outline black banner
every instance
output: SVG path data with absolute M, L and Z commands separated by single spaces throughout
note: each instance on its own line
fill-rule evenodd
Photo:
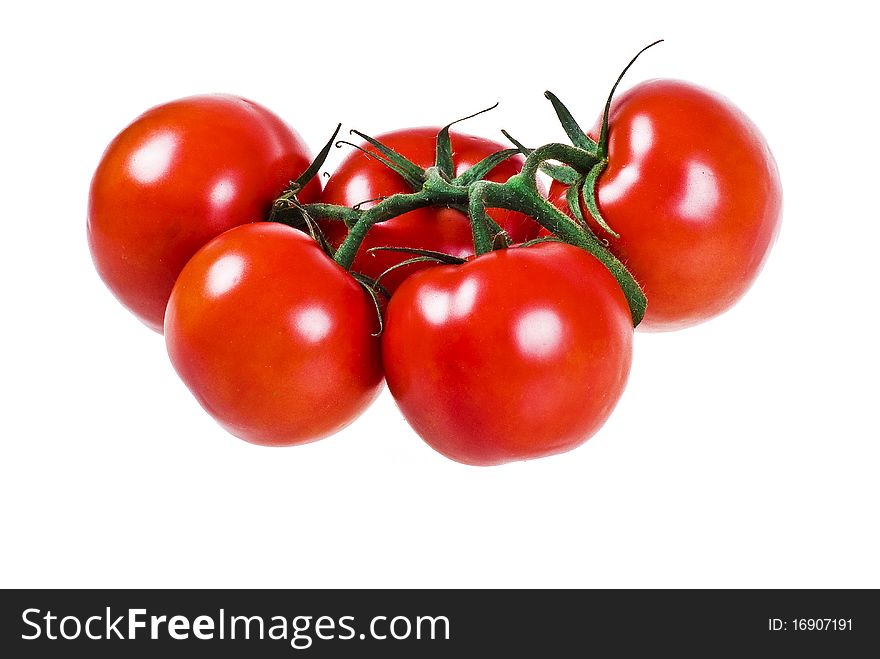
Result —
M 431 590 L 0 590 L 0 655 L 8 657 L 189 657 L 231 652 L 248 657 L 466 657 L 470 656 L 541 657 L 583 657 L 599 651 L 604 656 L 629 656 L 647 651 L 672 656 L 712 656 L 733 651 L 787 653 L 798 652 L 800 656 L 854 656 L 855 650 L 879 646 L 880 606 L 877 590 L 700 590 L 600 591 L 499 590 L 491 591 Z

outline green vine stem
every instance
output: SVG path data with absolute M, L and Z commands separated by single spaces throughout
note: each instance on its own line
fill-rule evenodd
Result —
M 349 226 L 349 233 L 333 257 L 343 268 L 350 269 L 356 255 L 370 228 L 375 224 L 417 209 L 432 206 L 458 206 L 467 208 L 472 224 L 476 255 L 491 251 L 494 242 L 486 208 L 500 208 L 522 213 L 533 218 L 560 239 L 587 251 L 602 262 L 618 282 L 628 301 L 634 326 L 641 322 L 647 302 L 643 291 L 627 269 L 588 228 L 580 226 L 552 205 L 539 193 L 536 174 L 547 160 L 554 160 L 581 170 L 590 170 L 596 163 L 595 156 L 577 147 L 554 143 L 537 148 L 529 154 L 520 173 L 501 184 L 479 179 L 462 186 L 446 180 L 437 167 L 427 168 L 425 182 L 419 191 L 391 195 L 366 211 L 325 204 L 305 204 L 300 209 L 311 216 L 345 221 Z
M 369 230 L 374 224 L 388 220 L 416 209 L 432 206 L 445 206 L 468 205 L 468 188 L 464 186 L 457 186 L 446 181 L 436 167 L 426 169 L 426 180 L 421 190 L 411 193 L 400 193 L 388 197 L 366 211 L 359 211 L 360 215 L 356 222 L 350 227 L 348 235 L 336 251 L 335 259 L 343 268 L 350 269 L 356 255 Z M 304 205 L 306 212 L 312 213 L 312 205 Z
M 589 229 L 579 226 L 540 195 L 530 182 L 534 180 L 517 175 L 504 184 L 482 181 L 475 183 L 470 193 L 485 207 L 513 210 L 529 215 L 563 241 L 583 249 L 593 255 L 610 271 L 625 294 L 630 310 L 634 327 L 642 321 L 647 305 L 646 296 L 632 275 L 626 268 L 599 240 Z

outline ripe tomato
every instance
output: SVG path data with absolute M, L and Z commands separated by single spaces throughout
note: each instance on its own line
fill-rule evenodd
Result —
M 407 213 L 372 227 L 353 263 L 352 270 L 375 278 L 392 266 L 413 256 L 392 251 L 367 253 L 368 248 L 380 246 L 409 247 L 438 251 L 464 258 L 474 254 L 470 223 L 465 213 L 449 208 L 424 208 Z M 342 163 L 327 182 L 321 201 L 332 204 L 351 206 L 373 199 L 412 191 L 401 177 L 377 160 L 354 150 Z M 438 126 L 398 130 L 378 136 L 377 140 L 424 168 L 434 165 Z M 452 132 L 451 137 L 456 176 L 493 153 L 503 150 L 505 146 L 484 138 Z M 535 237 L 541 226 L 523 214 L 500 209 L 490 211 L 491 217 L 508 233 L 514 242 L 521 242 Z M 521 170 L 523 158 L 514 156 L 496 166 L 485 179 L 503 183 Z M 431 264 L 419 263 L 394 271 L 381 281 L 392 293 L 405 278 Z M 322 221 L 321 226 L 333 246 L 338 248 L 347 233 L 341 222 Z M 372 204 L 362 204 L 361 208 L 368 209 Z
M 609 239 L 611 251 L 624 262 L 644 289 L 648 300 L 647 313 L 639 327 L 648 330 L 672 330 L 694 325 L 717 315 L 734 305 L 756 279 L 780 226 L 782 194 L 777 167 L 766 142 L 752 122 L 726 98 L 691 84 L 673 80 L 654 80 L 637 85 L 616 99 L 610 114 L 609 164 L 597 182 L 597 203 L 603 218 L 621 237 L 611 237 L 590 221 L 598 236 Z M 551 201 L 566 212 L 565 187 L 555 181 L 550 190 Z M 598 125 L 591 134 L 598 136 Z
M 548 455 L 572 449 L 593 435 L 608 417 L 623 392 L 631 364 L 633 330 L 627 301 L 612 275 L 590 253 L 566 244 L 550 242 L 527 247 L 494 251 L 459 266 L 442 265 L 421 272 L 406 280 L 390 300 L 383 342 L 383 361 L 389 388 L 406 419 L 427 443 L 447 457 L 467 464 L 488 465 Z
M 209 95 L 186 98 L 155 107 L 139 117 L 113 140 L 104 154 L 91 182 L 88 213 L 88 239 L 96 269 L 116 297 L 148 326 L 161 333 L 165 308 L 175 279 L 190 257 L 213 237 L 234 226 L 264 219 L 278 193 L 309 166 L 310 154 L 302 139 L 270 111 L 248 100 L 228 95 Z M 320 183 L 314 180 L 301 195 L 305 201 L 316 201 L 320 192 Z
M 358 416 L 378 394 L 382 381 L 378 338 L 371 336 L 378 323 L 375 309 L 364 290 L 347 272 L 327 257 L 310 236 L 286 226 L 272 223 L 254 223 L 232 229 L 205 245 L 187 264 L 173 288 L 165 320 L 165 335 L 168 352 L 175 369 L 202 405 L 227 431 L 249 442 L 267 445 L 288 445 L 309 442 L 340 430 Z

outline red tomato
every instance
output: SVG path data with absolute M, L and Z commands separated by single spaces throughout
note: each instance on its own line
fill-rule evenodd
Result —
M 285 186 L 307 168 L 311 157 L 302 139 L 275 115 L 255 103 L 235 96 L 211 95 L 186 98 L 155 107 L 139 117 L 110 143 L 92 179 L 88 213 L 88 240 L 97 271 L 117 298 L 148 326 L 161 333 L 165 308 L 175 279 L 190 257 L 213 237 L 234 226 L 264 219 L 273 201 Z M 303 191 L 303 200 L 316 201 L 321 189 L 317 179 Z
M 615 240 L 593 224 L 595 232 L 610 242 L 610 250 L 624 262 L 645 290 L 649 306 L 639 329 L 659 331 L 684 328 L 714 317 L 734 305 L 756 279 L 780 226 L 782 195 L 777 166 L 765 141 L 753 123 L 726 98 L 691 84 L 673 80 L 654 80 L 637 85 L 616 99 L 610 115 L 609 164 L 597 183 L 597 204 L 605 220 L 621 237 Z M 553 182 L 549 199 L 567 213 L 564 185 Z
M 288 445 L 309 442 L 340 430 L 358 416 L 378 394 L 382 381 L 378 338 L 371 336 L 379 322 L 373 305 L 366 293 L 347 272 L 327 257 L 308 235 L 286 226 L 272 223 L 255 223 L 231 229 L 206 245 L 187 263 L 172 291 L 165 320 L 165 336 L 169 355 L 177 372 L 202 405 L 229 432 L 249 442 L 267 445 Z
M 606 420 L 623 392 L 631 364 L 633 330 L 627 301 L 612 275 L 590 253 L 566 244 L 550 242 L 527 247 L 493 251 L 460 266 L 440 265 L 410 277 L 390 300 L 383 342 L 383 361 L 389 388 L 406 419 L 427 443 L 447 457 L 467 464 L 488 465 L 543 456 L 572 449 L 591 437 Z
M 376 278 L 391 266 L 413 257 L 407 254 L 388 252 L 367 253 L 367 249 L 378 246 L 410 247 L 442 252 L 463 258 L 474 254 L 470 222 L 464 213 L 448 208 L 427 208 L 410 212 L 374 226 L 370 231 L 355 259 L 351 270 Z M 392 194 L 412 192 L 402 178 L 377 160 L 354 150 L 342 163 L 327 182 L 322 200 L 327 203 L 350 206 Z M 437 126 L 399 130 L 378 136 L 378 140 L 424 169 L 435 164 Z M 451 132 L 451 139 L 456 176 L 486 157 L 507 147 L 490 140 L 465 134 Z M 535 237 L 541 227 L 526 215 L 500 209 L 490 211 L 491 217 L 506 230 L 514 242 L 521 242 Z M 495 167 L 485 179 L 503 183 L 521 170 L 523 158 L 512 157 Z M 431 264 L 419 263 L 394 271 L 381 281 L 392 293 L 405 278 Z M 323 221 L 321 225 L 331 243 L 337 248 L 347 233 L 341 222 Z M 375 204 L 362 204 L 362 208 L 366 209 Z

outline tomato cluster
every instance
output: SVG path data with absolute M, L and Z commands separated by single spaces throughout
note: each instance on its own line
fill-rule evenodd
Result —
M 138 118 L 109 145 L 94 176 L 89 199 L 88 238 L 96 268 L 113 293 L 144 323 L 164 334 L 172 365 L 206 411 L 231 433 L 256 445 L 295 445 L 328 436 L 352 422 L 378 395 L 384 379 L 406 420 L 428 444 L 451 459 L 467 464 L 489 465 L 559 453 L 578 446 L 600 429 L 621 397 L 630 370 L 634 325 L 650 330 L 675 330 L 710 318 L 733 306 L 754 280 L 780 227 L 781 187 L 772 155 L 756 127 L 725 98 L 685 82 L 657 80 L 638 85 L 611 102 L 591 132 L 583 134 L 563 104 L 549 94 L 573 145 L 507 149 L 493 141 L 440 128 L 405 129 L 370 139 L 347 156 L 322 190 L 317 174 L 335 136 L 314 162 L 299 135 L 263 106 L 232 96 L 197 96 L 158 106 Z M 555 179 L 547 193 L 535 173 L 541 169 Z

